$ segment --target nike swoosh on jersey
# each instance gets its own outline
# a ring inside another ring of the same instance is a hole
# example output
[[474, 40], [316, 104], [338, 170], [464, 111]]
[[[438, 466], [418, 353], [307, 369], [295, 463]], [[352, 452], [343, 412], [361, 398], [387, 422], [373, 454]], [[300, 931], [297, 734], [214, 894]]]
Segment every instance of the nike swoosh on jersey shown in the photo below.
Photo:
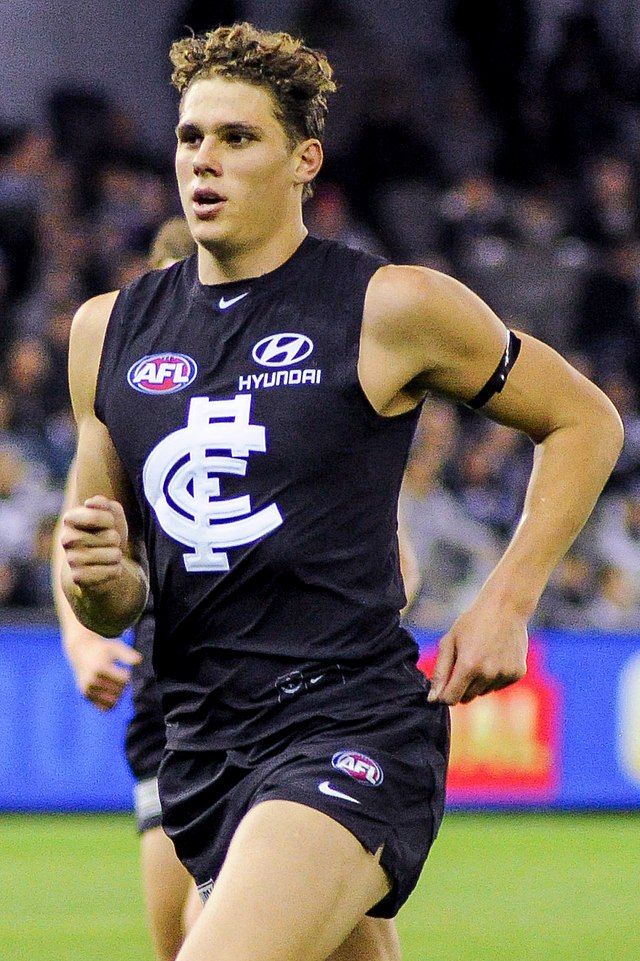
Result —
[[334, 788], [329, 781], [323, 781], [318, 786], [319, 791], [325, 795], [349, 801], [353, 803], [360, 804], [361, 802], [354, 798]]
[[218, 305], [220, 310], [225, 310], [247, 296], [249, 292], [248, 291], [228, 300], [223, 296], [221, 296]]

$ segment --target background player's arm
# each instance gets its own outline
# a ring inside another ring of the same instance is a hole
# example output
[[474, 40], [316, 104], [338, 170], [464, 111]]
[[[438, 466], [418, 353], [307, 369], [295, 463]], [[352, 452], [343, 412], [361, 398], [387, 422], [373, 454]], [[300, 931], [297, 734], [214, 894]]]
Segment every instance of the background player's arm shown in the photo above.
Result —
[[418, 560], [408, 528], [400, 511], [398, 517], [398, 535], [399, 561], [406, 599], [405, 612], [409, 609], [415, 599], [420, 588], [421, 578]]
[[[494, 395], [482, 410], [493, 419], [526, 433], [535, 444], [534, 463], [521, 519], [505, 553], [469, 608], [441, 640], [431, 696], [452, 704], [506, 686], [525, 674], [528, 622], [552, 572], [587, 520], [620, 452], [623, 436], [619, 415], [605, 395], [550, 348], [531, 337], [522, 334], [522, 350], [502, 391]], [[508, 331], [487, 305], [459, 282], [434, 271], [408, 267], [386, 267], [374, 276], [367, 295], [360, 360], [361, 384], [375, 408], [386, 415], [409, 409], [428, 391], [462, 402], [470, 401], [493, 375], [507, 344]]]
[[[62, 589], [61, 576], [64, 554], [60, 538], [60, 519], [57, 534], [53, 540], [51, 563], [53, 596], [60, 627], [63, 649], [74, 674], [77, 687], [84, 697], [101, 710], [110, 710], [117, 704], [130, 678], [130, 666], [142, 660], [140, 654], [129, 645], [118, 639], [106, 639], [87, 628], [78, 621]], [[73, 464], [68, 475], [62, 514], [75, 503], [75, 464]]]
[[75, 481], [72, 506], [62, 515], [61, 540], [65, 555], [61, 573], [63, 590], [76, 616], [87, 627], [101, 635], [113, 638], [138, 619], [145, 605], [148, 588], [139, 533], [139, 523], [130, 486], [106, 428], [97, 418], [94, 410], [95, 390], [102, 345], [109, 316], [117, 295], [113, 293], [94, 298], [82, 306], [75, 317], [70, 338], [69, 371], [71, 395], [78, 432]]

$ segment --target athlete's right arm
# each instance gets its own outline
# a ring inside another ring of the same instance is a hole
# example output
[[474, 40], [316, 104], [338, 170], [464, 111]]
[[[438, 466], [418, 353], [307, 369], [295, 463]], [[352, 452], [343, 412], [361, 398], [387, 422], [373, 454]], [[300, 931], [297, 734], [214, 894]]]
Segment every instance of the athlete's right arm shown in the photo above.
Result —
[[70, 507], [63, 515], [61, 526], [61, 543], [65, 553], [61, 574], [63, 590], [75, 614], [84, 625], [102, 636], [115, 637], [138, 619], [145, 605], [148, 587], [139, 536], [139, 525], [131, 488], [106, 426], [98, 420], [94, 408], [97, 377], [106, 327], [118, 293], [110, 293], [91, 299], [78, 310], [72, 326], [69, 351], [69, 380], [72, 403], [78, 431], [74, 496]]
[[131, 666], [142, 661], [139, 652], [120, 639], [106, 639], [85, 627], [76, 618], [62, 590], [61, 574], [64, 557], [60, 536], [61, 516], [73, 505], [75, 498], [75, 462], [70, 469], [66, 485], [64, 505], [52, 545], [51, 570], [54, 601], [60, 627], [63, 650], [73, 672], [77, 686], [82, 695], [99, 709], [105, 711], [109, 710], [117, 704], [130, 678]]

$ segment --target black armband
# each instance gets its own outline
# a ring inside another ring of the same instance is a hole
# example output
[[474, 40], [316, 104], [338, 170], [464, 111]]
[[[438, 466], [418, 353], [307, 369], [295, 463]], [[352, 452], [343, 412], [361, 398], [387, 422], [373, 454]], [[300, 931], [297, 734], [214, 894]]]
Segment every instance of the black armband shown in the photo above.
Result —
[[521, 346], [521, 340], [510, 330], [507, 345], [498, 366], [487, 382], [473, 398], [465, 403], [471, 409], [478, 409], [484, 405], [497, 393], [501, 392], [507, 380], [509, 374], [519, 354]]

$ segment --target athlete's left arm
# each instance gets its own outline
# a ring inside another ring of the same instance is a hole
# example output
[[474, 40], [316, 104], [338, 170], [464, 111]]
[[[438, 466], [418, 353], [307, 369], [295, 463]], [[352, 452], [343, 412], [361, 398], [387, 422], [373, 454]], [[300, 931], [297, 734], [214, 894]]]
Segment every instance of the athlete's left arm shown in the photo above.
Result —
[[[522, 677], [526, 670], [527, 624], [554, 568], [586, 522], [617, 460], [624, 439], [621, 421], [613, 404], [599, 389], [546, 344], [521, 333], [522, 348], [501, 390], [493, 394], [481, 410], [492, 419], [526, 433], [535, 444], [533, 467], [521, 519], [504, 554], [471, 605], [441, 640], [430, 698], [452, 704], [507, 686]], [[384, 267], [373, 278], [366, 298], [359, 366], [362, 388], [380, 414], [394, 414], [410, 408], [428, 391], [465, 403], [473, 400], [493, 377], [510, 339], [506, 327], [480, 298], [454, 279], [428, 269], [409, 267]]]

